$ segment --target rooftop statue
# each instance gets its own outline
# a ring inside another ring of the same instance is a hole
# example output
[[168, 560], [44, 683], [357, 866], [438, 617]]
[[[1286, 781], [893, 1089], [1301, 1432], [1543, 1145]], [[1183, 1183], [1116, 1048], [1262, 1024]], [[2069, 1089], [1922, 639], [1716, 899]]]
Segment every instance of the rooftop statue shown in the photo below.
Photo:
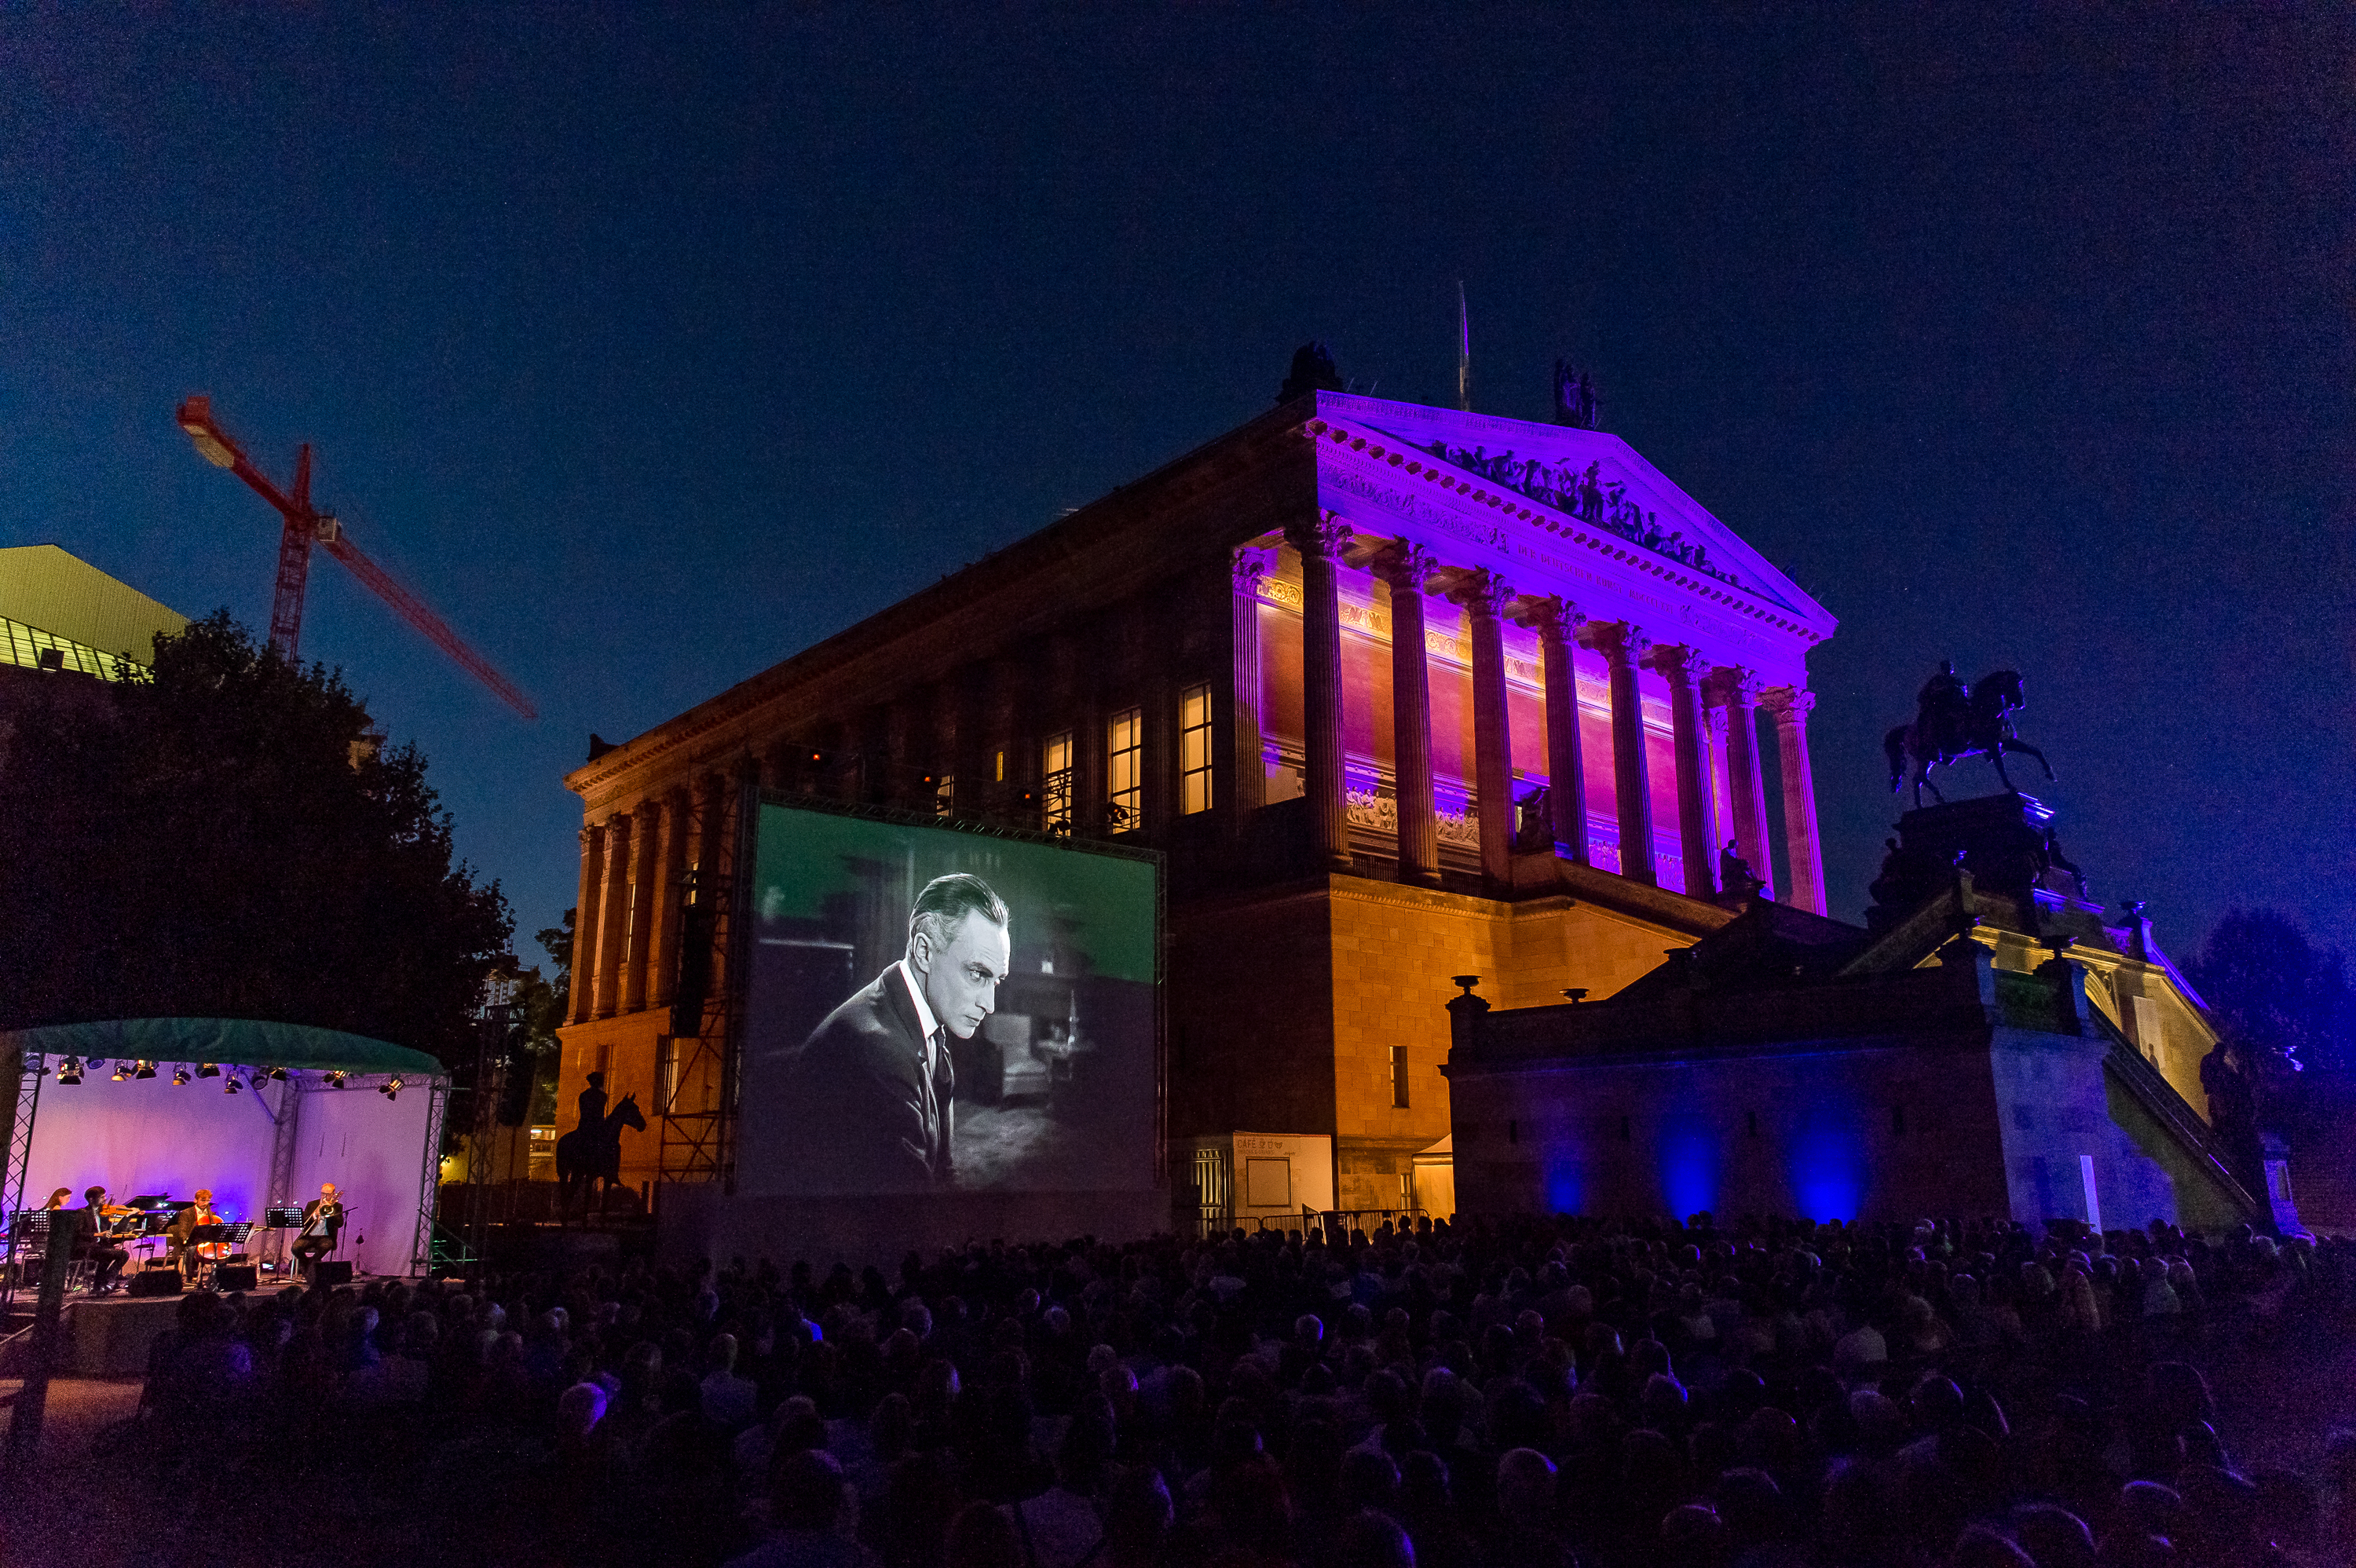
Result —
[[1555, 364], [1554, 416], [1557, 423], [1574, 428], [1591, 430], [1597, 428], [1597, 403], [1591, 377], [1584, 373], [1574, 374], [1568, 361], [1558, 358]]
[[2007, 791], [2015, 789], [2002, 762], [2007, 752], [2034, 756], [2052, 780], [2054, 773], [2041, 751], [2014, 736], [2011, 714], [2026, 705], [2021, 675], [2009, 669], [1994, 671], [1972, 686], [1961, 681], [1950, 661], [1943, 661], [1939, 670], [1918, 694], [1918, 717], [1912, 724], [1897, 726], [1887, 733], [1885, 746], [1893, 794], [1904, 784], [1911, 756], [1915, 806], [1920, 807], [1924, 786], [1943, 804], [1946, 798], [1928, 778], [1931, 769], [1980, 755], [1990, 757]]
[[1299, 347], [1292, 357], [1290, 374], [1280, 389], [1277, 400], [1280, 404], [1314, 390], [1343, 391], [1346, 389], [1328, 347], [1320, 342], [1311, 342]]

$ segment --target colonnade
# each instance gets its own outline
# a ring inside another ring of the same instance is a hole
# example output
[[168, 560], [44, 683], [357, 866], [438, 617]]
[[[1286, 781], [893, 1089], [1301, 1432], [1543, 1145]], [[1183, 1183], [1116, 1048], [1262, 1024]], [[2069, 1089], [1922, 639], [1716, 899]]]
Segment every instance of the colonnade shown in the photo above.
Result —
[[689, 869], [717, 866], [734, 786], [717, 772], [698, 774], [691, 784], [667, 789], [580, 831], [582, 851], [567, 1023], [578, 1023], [671, 1003], [679, 965], [682, 881]]
[[[1689, 893], [1705, 899], [1717, 892], [1711, 754], [1723, 735], [1735, 847], [1756, 875], [1768, 876], [1769, 836], [1756, 727], [1762, 704], [1776, 723], [1787, 859], [1774, 881], [1785, 901], [1821, 914], [1824, 901], [1805, 725], [1815, 697], [1803, 688], [1763, 688], [1754, 671], [1713, 664], [1695, 646], [1655, 640], [1634, 622], [1590, 623], [1577, 605], [1556, 596], [1522, 594], [1491, 568], [1450, 566], [1411, 541], [1360, 539], [1340, 517], [1323, 512], [1284, 530], [1301, 564], [1304, 790], [1316, 855], [1333, 870], [1352, 868], [1342, 738], [1344, 693], [1338, 568], [1345, 563], [1370, 571], [1390, 591], [1398, 870], [1400, 880], [1437, 886], [1439, 875], [1424, 597], [1436, 592], [1464, 611], [1469, 640], [1473, 722], [1473, 778], [1482, 873], [1494, 889], [1509, 887], [1515, 830], [1504, 626], [1508, 619], [1535, 632], [1541, 654], [1549, 783], [1549, 820], [1559, 852], [1581, 863], [1590, 859], [1573, 654], [1580, 643], [1601, 654], [1607, 667], [1621, 874], [1657, 885], [1652, 795], [1638, 672], [1649, 668], [1663, 676], [1668, 690], [1676, 786], [1677, 837]], [[1258, 724], [1258, 587], [1269, 564], [1264, 551], [1248, 548], [1236, 553], [1238, 805], [1260, 777]]]

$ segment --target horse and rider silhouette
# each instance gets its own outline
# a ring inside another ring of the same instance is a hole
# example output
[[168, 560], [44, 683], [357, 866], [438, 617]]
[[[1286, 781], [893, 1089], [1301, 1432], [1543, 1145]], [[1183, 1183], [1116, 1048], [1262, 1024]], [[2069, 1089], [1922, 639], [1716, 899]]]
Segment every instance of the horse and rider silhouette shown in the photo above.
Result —
[[1956, 675], [1951, 661], [1943, 661], [1939, 671], [1918, 695], [1918, 720], [1891, 729], [1884, 739], [1893, 794], [1906, 782], [1908, 762], [1912, 760], [1914, 805], [1920, 809], [1925, 786], [1944, 805], [1946, 798], [1928, 775], [1933, 767], [1949, 765], [1973, 756], [1989, 757], [2008, 792], [2016, 789], [2004, 766], [2004, 753], [2018, 752], [2036, 758], [2051, 781], [2055, 775], [2042, 752], [2014, 735], [2011, 713], [2026, 706], [2021, 675], [2013, 669], [1998, 669], [1966, 686]]
[[580, 1183], [584, 1199], [584, 1217], [603, 1212], [605, 1196], [619, 1181], [621, 1131], [626, 1127], [644, 1132], [648, 1125], [633, 1093], [626, 1093], [609, 1113], [604, 1110], [603, 1073], [593, 1073], [581, 1097], [581, 1124], [556, 1140], [555, 1154], [560, 1191], [559, 1219], [569, 1217], [575, 1181]]

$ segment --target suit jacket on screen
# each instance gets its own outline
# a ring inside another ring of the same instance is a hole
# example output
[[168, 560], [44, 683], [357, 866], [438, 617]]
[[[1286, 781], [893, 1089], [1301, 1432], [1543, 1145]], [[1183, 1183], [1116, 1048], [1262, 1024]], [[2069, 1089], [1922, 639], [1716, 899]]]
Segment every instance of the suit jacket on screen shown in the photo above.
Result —
[[787, 1062], [784, 1086], [785, 1147], [794, 1190], [846, 1193], [919, 1190], [950, 1181], [955, 1079], [945, 1034], [929, 1083], [925, 1068], [926, 1046], [907, 987], [895, 965], [829, 1013]]

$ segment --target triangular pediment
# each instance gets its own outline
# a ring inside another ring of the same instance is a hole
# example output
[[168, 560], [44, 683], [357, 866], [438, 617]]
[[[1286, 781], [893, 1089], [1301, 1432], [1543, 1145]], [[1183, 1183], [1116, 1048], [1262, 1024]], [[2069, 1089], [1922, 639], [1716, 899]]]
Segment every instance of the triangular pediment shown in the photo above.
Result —
[[1319, 393], [1316, 409], [1322, 418], [1344, 420], [1387, 439], [1427, 469], [1437, 468], [1458, 490], [1469, 483], [1508, 493], [1531, 509], [1530, 524], [1558, 533], [1574, 527], [1609, 534], [1665, 566], [1725, 583], [1809, 626], [1818, 638], [1832, 635], [1837, 619], [1793, 580], [1616, 434], [1336, 393]]

